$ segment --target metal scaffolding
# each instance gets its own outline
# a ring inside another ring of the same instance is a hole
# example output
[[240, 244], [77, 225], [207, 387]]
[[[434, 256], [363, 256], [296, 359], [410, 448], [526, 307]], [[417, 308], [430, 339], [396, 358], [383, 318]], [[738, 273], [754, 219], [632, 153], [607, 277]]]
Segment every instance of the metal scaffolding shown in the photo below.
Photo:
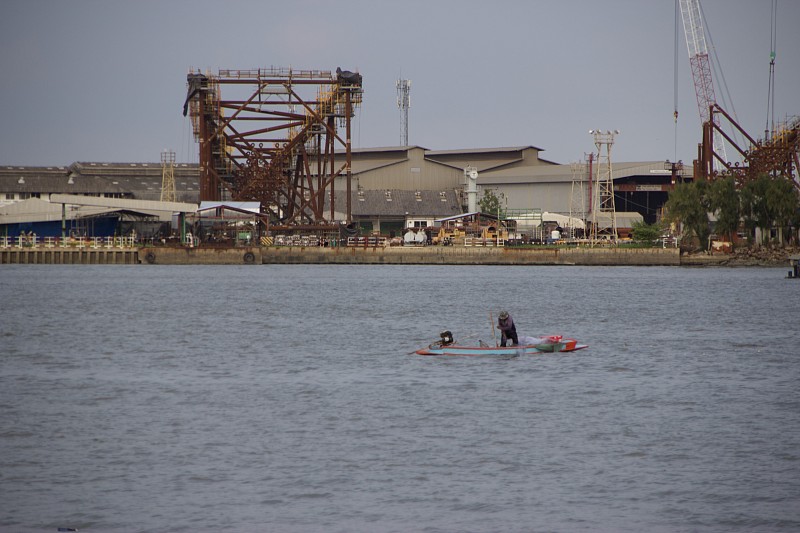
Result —
[[595, 196], [592, 202], [592, 215], [591, 244], [593, 245], [600, 240], [609, 240], [615, 243], [618, 237], [613, 181], [613, 175], [611, 157], [611, 148], [614, 143], [615, 134], [619, 134], [619, 130], [610, 131], [590, 130], [590, 134], [594, 135], [594, 140], [598, 153], [594, 194]]
[[176, 188], [174, 176], [174, 167], [176, 158], [174, 151], [166, 151], [166, 150], [161, 153], [162, 173], [162, 184], [160, 200], [163, 202], [176, 202]]
[[191, 117], [195, 139], [199, 144], [200, 200], [220, 201], [228, 198], [239, 201], [260, 201], [263, 214], [268, 214], [274, 225], [289, 227], [330, 225], [334, 219], [334, 185], [336, 178], [345, 177], [347, 192], [346, 221], [351, 223], [351, 119], [363, 100], [362, 78], [360, 74], [339, 69], [334, 72], [327, 71], [269, 68], [252, 70], [220, 70], [217, 74], [190, 72], [187, 77], [187, 96], [183, 112]]
[[[710, 107], [710, 119], [704, 123], [702, 143], [698, 147], [698, 158], [695, 162], [694, 179], [716, 179], [717, 177], [732, 176], [739, 187], [763, 174], [787, 179], [800, 191], [799, 170], [800, 166], [800, 118], [792, 117], [780, 124], [764, 139], [757, 140], [752, 137], [724, 110], [719, 105], [715, 104]], [[722, 155], [716, 152], [713, 138], [716, 133], [723, 135], [743, 159], [742, 164], [725, 162]], [[734, 141], [732, 137], [722, 130], [722, 126], [725, 122], [746, 139], [747, 145], [742, 146]]]
[[[588, 165], [578, 161], [570, 164], [572, 174], [572, 178], [569, 216], [571, 221], [577, 219], [584, 221], [586, 220], [586, 192], [584, 188], [584, 177], [587, 171]], [[578, 238], [576, 231], [575, 225], [571, 222], [569, 229], [569, 238], [573, 239]]]

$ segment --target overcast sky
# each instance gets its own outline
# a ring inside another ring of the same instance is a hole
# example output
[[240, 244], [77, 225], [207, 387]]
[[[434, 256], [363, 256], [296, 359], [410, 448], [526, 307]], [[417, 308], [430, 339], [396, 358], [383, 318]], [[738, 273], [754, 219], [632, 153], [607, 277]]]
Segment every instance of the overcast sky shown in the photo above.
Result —
[[[408, 142], [435, 150], [533, 145], [545, 149], [541, 157], [564, 164], [580, 160], [595, 147], [588, 129], [620, 129], [612, 154], [613, 161], [694, 160], [700, 138], [700, 123], [682, 26], [678, 36], [678, 127], [674, 122], [675, 0], [570, 0], [548, 1], [367, 0], [215, 1], [161, 0], [3, 0], [0, 11], [0, 165], [67, 165], [75, 161], [158, 162], [163, 149], [175, 150], [179, 162], [198, 161], [189, 119], [182, 116], [187, 71], [192, 67], [211, 71], [265, 67], [324, 70], [358, 70], [364, 78], [364, 102], [353, 123], [354, 148], [399, 146], [402, 132], [395, 83], [399, 77], [412, 80]], [[754, 136], [763, 136], [767, 117], [772, 0], [703, 0], [702, 5], [734, 110], [743, 126]], [[777, 121], [800, 113], [800, 1], [778, 0], [775, 81], [775, 116]], [[719, 103], [725, 87], [718, 76], [714, 83]]]

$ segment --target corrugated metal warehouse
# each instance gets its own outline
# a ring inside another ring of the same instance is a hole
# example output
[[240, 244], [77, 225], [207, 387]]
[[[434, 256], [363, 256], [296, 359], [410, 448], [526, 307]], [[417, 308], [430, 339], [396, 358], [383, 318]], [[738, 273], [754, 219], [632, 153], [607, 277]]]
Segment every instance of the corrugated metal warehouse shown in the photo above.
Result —
[[[541, 148], [526, 146], [437, 151], [418, 146], [352, 149], [352, 196], [353, 216], [364, 229], [388, 233], [397, 229], [452, 215], [457, 209], [466, 210], [465, 183], [465, 167], [474, 167], [478, 172], [478, 196], [489, 190], [498, 196], [506, 210], [537, 210], [567, 215], [581, 210], [575, 201], [575, 184], [582, 180], [584, 209], [588, 209], [589, 168], [585, 163], [562, 165], [540, 158]], [[161, 191], [162, 163], [117, 163], [79, 162], [66, 167], [34, 167], [0, 166], [0, 205], [32, 198], [46, 199], [50, 193], [73, 194], [158, 201]], [[638, 212], [648, 222], [654, 222], [671, 188], [671, 176], [664, 162], [613, 163], [613, 173], [617, 212]], [[181, 163], [174, 166], [176, 201], [199, 203], [198, 165]], [[345, 178], [339, 178], [335, 185], [337, 218], [343, 217]]]

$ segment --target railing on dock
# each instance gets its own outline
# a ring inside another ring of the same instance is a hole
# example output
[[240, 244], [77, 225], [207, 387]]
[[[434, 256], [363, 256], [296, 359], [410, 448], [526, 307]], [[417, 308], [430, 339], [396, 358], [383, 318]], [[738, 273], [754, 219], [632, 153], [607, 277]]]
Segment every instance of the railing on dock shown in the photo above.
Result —
[[466, 237], [464, 240], [464, 247], [505, 247], [505, 239], [474, 238]]
[[347, 247], [374, 247], [378, 246], [385, 247], [387, 244], [387, 238], [380, 236], [362, 236], [358, 237], [348, 237], [347, 242]]
[[134, 237], [78, 237], [63, 239], [56, 237], [40, 237], [30, 234], [16, 237], [0, 236], [0, 263], [6, 264], [138, 264], [138, 249]]
[[3, 236], [0, 237], [0, 248], [5, 249], [35, 249], [39, 248], [50, 249], [62, 248], [67, 249], [127, 249], [136, 247], [135, 237], [112, 236], [106, 237], [77, 237], [64, 239], [57, 237], [39, 237], [35, 235], [21, 235], [17, 237]]
[[352, 247], [384, 247], [388, 245], [388, 239], [383, 236], [359, 236], [349, 237], [345, 239], [331, 239], [323, 238], [313, 235], [302, 236], [294, 235], [277, 235], [274, 237], [262, 238], [262, 244], [266, 246], [319, 247], [339, 247], [343, 246]]

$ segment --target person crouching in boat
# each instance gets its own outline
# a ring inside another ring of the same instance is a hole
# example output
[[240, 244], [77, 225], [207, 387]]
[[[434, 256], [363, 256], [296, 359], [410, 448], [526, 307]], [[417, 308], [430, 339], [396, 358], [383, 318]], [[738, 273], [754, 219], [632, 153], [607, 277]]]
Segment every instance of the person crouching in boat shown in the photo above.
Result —
[[510, 339], [512, 346], [519, 344], [518, 338], [514, 322], [507, 311], [500, 311], [497, 328], [501, 330], [501, 347], [505, 347], [508, 340]]
[[439, 348], [447, 346], [454, 344], [454, 338], [452, 333], [448, 330], [447, 330], [440, 333], [440, 340], [430, 345], [430, 348]]

